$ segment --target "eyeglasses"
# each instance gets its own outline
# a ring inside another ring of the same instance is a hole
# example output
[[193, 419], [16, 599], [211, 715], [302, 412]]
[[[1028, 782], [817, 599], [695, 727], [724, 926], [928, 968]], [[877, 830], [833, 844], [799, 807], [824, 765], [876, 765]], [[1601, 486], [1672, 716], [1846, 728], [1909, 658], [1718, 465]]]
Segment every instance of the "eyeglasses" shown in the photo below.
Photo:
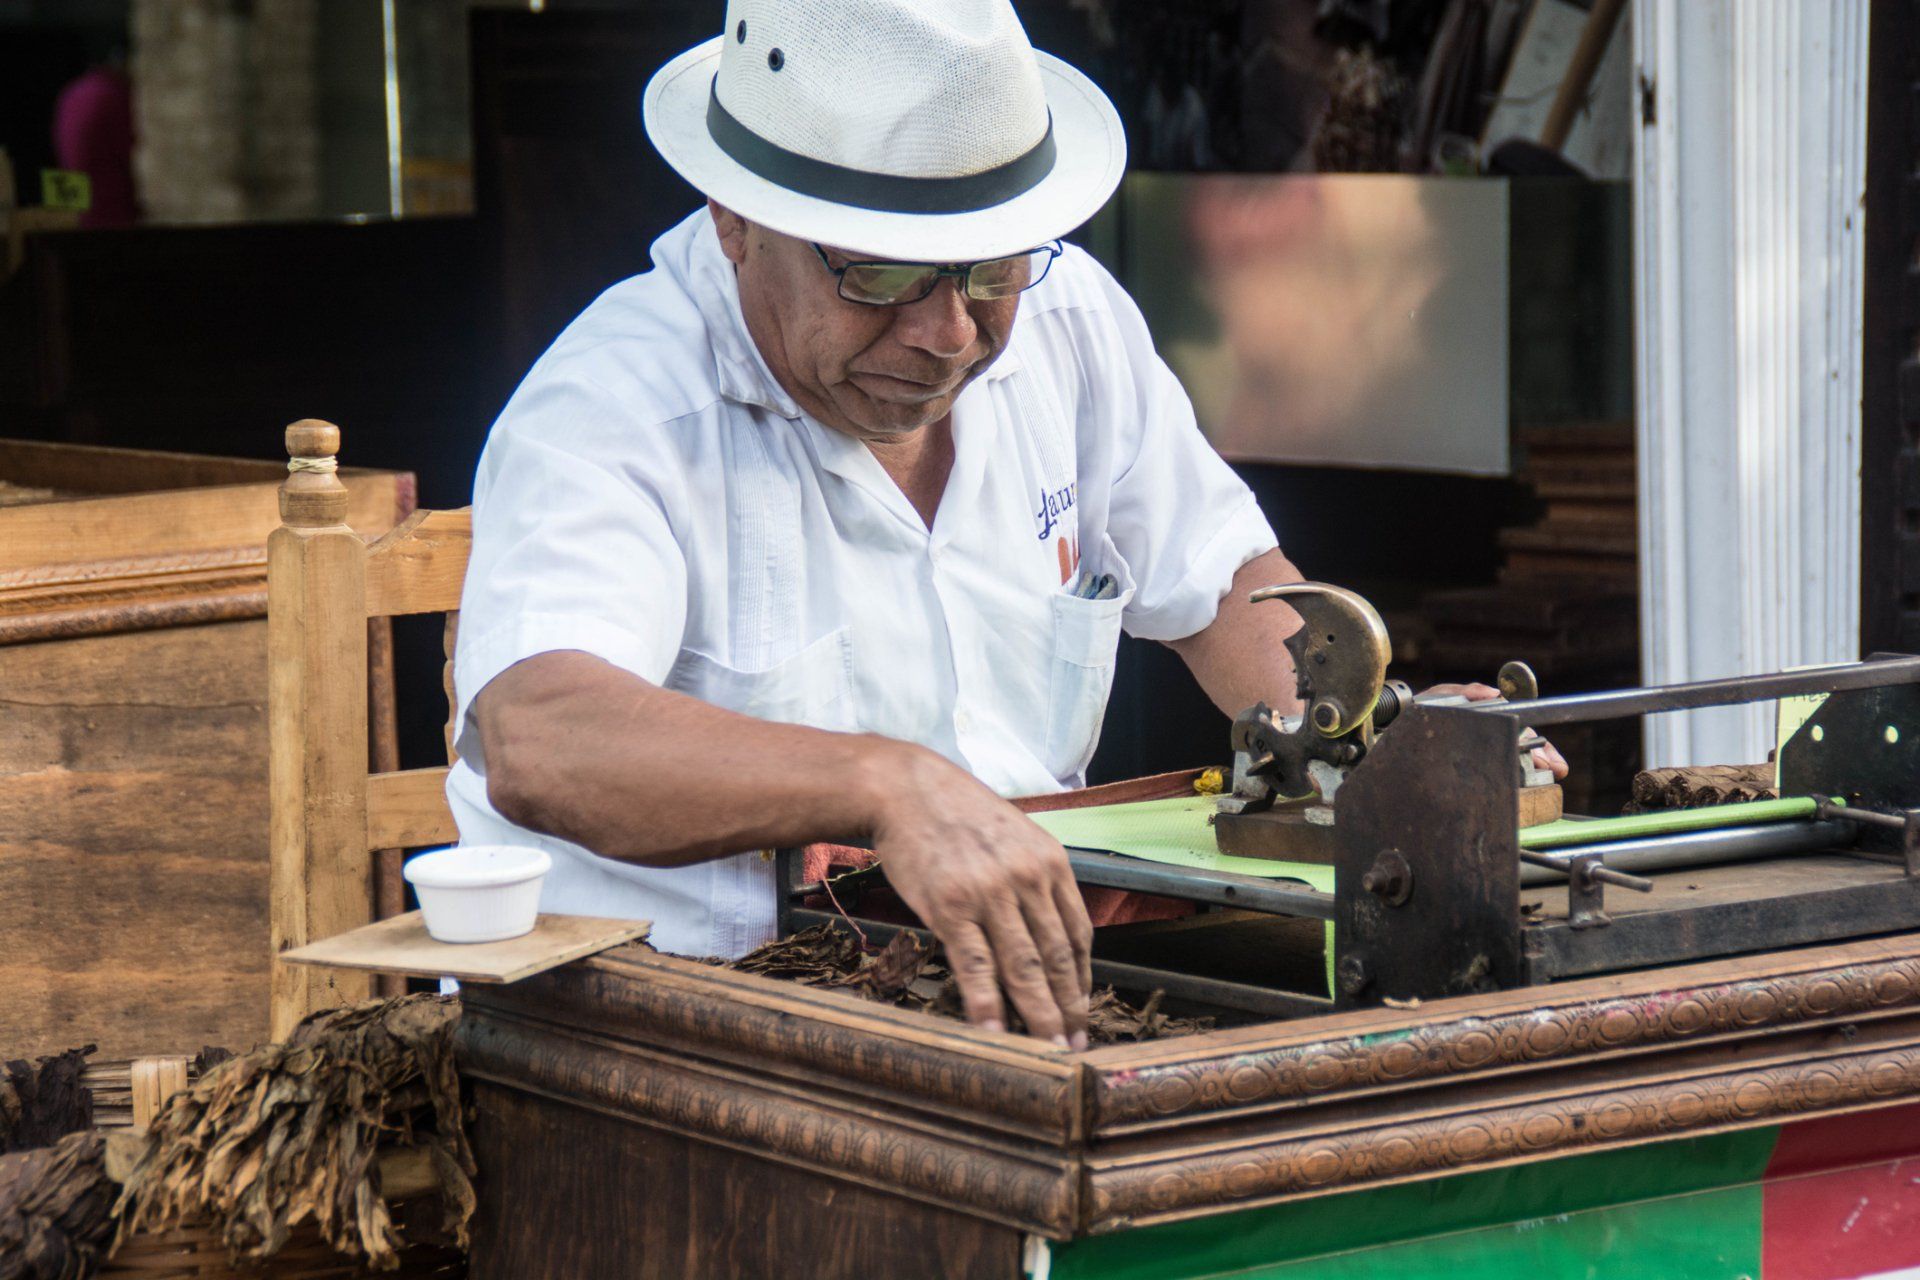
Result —
[[967, 297], [983, 302], [1010, 298], [1041, 282], [1054, 259], [1064, 251], [1057, 240], [1039, 248], [1007, 257], [970, 263], [945, 264], [851, 261], [836, 267], [825, 249], [817, 243], [812, 245], [827, 270], [837, 278], [839, 296], [851, 302], [875, 306], [893, 306], [914, 303], [930, 295], [942, 277], [954, 277]]

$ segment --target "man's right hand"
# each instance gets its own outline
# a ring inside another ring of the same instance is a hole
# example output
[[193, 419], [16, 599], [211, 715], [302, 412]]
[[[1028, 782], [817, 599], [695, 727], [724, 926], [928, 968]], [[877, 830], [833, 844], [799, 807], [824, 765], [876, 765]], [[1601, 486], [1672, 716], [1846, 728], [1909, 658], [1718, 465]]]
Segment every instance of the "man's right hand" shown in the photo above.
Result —
[[1092, 927], [1060, 842], [970, 775], [931, 751], [911, 746], [890, 762], [872, 834], [874, 848], [891, 885], [944, 945], [970, 1021], [996, 1031], [1006, 1027], [1001, 985], [1034, 1035], [1074, 1049], [1086, 1048]]
[[[474, 700], [467, 717], [479, 732], [490, 800], [508, 821], [577, 843], [604, 856], [649, 866], [678, 866], [736, 853], [857, 835], [871, 837], [893, 887], [945, 945], [970, 1021], [1004, 1028], [1003, 985], [1034, 1035], [1084, 1048], [1090, 983], [1091, 927], [1060, 843], [966, 772], [927, 749], [872, 735], [839, 733], [753, 719], [656, 686], [583, 652], [553, 652], [526, 659], [496, 677]], [[780, 761], [779, 767], [745, 767], [741, 761]]]

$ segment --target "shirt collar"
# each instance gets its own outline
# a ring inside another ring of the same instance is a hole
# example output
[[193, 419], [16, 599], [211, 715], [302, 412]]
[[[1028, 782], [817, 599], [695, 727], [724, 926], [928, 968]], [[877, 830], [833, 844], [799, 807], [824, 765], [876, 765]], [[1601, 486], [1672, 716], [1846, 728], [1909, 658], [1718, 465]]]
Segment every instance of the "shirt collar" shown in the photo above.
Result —
[[[718, 385], [725, 398], [765, 408], [782, 417], [796, 420], [804, 415], [798, 405], [777, 381], [748, 331], [742, 310], [735, 266], [726, 256], [710, 218], [702, 210], [691, 247], [689, 273], [691, 291], [711, 337]], [[1023, 368], [1017, 339], [1020, 329], [1018, 319], [1007, 347], [974, 383], [995, 381]]]
[[802, 416], [799, 406], [778, 383], [748, 331], [741, 306], [735, 266], [725, 255], [710, 217], [702, 209], [691, 248], [688, 274], [692, 294], [709, 331], [719, 390], [729, 400], [761, 406], [782, 417], [795, 420]]

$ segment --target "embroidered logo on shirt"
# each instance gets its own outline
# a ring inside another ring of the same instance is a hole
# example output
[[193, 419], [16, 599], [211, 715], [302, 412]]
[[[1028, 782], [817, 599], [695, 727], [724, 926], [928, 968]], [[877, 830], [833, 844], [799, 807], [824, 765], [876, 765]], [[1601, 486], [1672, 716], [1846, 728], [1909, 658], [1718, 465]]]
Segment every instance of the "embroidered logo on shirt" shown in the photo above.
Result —
[[1046, 541], [1059, 523], [1064, 514], [1075, 505], [1077, 486], [1077, 482], [1050, 491], [1042, 490], [1036, 512], [1037, 536], [1040, 541]]

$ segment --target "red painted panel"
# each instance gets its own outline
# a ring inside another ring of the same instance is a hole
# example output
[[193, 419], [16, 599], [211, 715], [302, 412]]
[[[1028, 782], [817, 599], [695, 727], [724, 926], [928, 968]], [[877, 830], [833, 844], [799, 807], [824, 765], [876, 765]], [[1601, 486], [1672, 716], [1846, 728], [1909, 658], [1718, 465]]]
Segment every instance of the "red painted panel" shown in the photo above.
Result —
[[1841, 1280], [1920, 1265], [1920, 1104], [1789, 1125], [1782, 1128], [1763, 1191], [1763, 1280]]

